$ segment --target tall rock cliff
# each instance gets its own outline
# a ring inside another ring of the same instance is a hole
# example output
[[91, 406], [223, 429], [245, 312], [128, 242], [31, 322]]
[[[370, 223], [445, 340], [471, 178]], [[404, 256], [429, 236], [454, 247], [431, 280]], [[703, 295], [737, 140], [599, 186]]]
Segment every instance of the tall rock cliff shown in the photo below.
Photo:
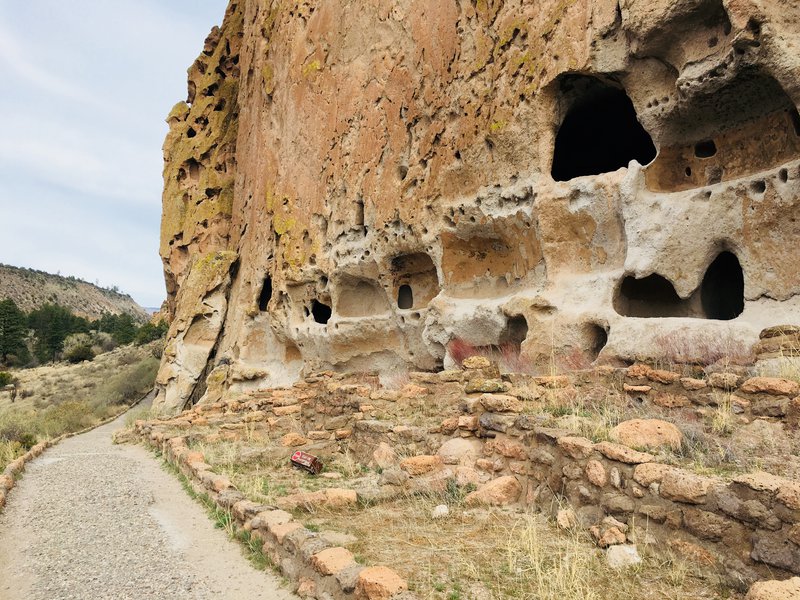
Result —
[[796, 320], [800, 310], [800, 213], [800, 5], [793, 0], [390, 0], [303, 2], [233, 0], [189, 72], [189, 98], [172, 109], [165, 149], [165, 184], [161, 247], [173, 320], [159, 380], [158, 407], [167, 412], [218, 395], [290, 383], [303, 372], [324, 368], [347, 370], [434, 369], [448, 362], [446, 347], [455, 338], [477, 345], [510, 344], [533, 364], [564, 354], [625, 360], [656, 355], [668, 344], [707, 348], [708, 340], [749, 348], [764, 326]]

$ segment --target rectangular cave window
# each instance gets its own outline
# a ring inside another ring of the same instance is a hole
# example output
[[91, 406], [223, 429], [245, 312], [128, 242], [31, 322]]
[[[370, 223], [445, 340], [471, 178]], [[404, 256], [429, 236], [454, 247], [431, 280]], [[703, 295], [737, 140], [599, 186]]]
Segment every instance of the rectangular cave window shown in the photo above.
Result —
[[398, 291], [398, 308], [403, 309], [409, 309], [413, 308], [413, 290], [409, 285], [405, 284], [401, 285]]
[[270, 300], [272, 296], [272, 282], [271, 278], [268, 274], [264, 280], [261, 291], [259, 297], [259, 311], [266, 311]]

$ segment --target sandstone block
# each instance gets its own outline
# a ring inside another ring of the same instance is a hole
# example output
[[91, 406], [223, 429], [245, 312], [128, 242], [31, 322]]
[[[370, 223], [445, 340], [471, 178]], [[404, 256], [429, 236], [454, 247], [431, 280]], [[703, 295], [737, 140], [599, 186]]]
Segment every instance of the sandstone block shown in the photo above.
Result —
[[652, 455], [636, 451], [632, 449], [622, 445], [609, 442], [601, 442], [594, 444], [593, 448], [608, 458], [612, 460], [629, 464], [638, 464], [651, 462], [654, 458]]
[[481, 453], [481, 443], [477, 440], [472, 439], [454, 438], [443, 443], [437, 453], [441, 458], [444, 464], [452, 465], [459, 464], [467, 464], [473, 462]]
[[480, 401], [486, 411], [502, 413], [503, 412], [520, 412], [523, 408], [523, 404], [518, 398], [509, 395], [493, 394], [485, 394], [480, 397]]
[[293, 405], [280, 407], [274, 407], [273, 410], [274, 414], [279, 417], [284, 416], [301, 413], [302, 407], [298, 404]]
[[683, 440], [683, 436], [679, 429], [671, 423], [656, 419], [634, 419], [620, 423], [609, 432], [612, 439], [628, 446], [643, 448], [651, 448], [668, 447], [679, 450]]
[[478, 429], [479, 423], [478, 417], [473, 415], [467, 415], [457, 418], [457, 428], [468, 431], [475, 431]]
[[355, 600], [389, 600], [395, 595], [408, 589], [406, 581], [400, 577], [397, 573], [387, 567], [379, 566], [365, 568], [359, 573], [355, 588]]
[[385, 442], [381, 442], [373, 452], [373, 460], [376, 465], [382, 469], [386, 469], [394, 465], [398, 462], [398, 458], [393, 448]]
[[596, 460], [589, 460], [585, 468], [585, 472], [588, 480], [594, 485], [602, 488], [608, 483], [608, 477], [606, 471], [602, 463]]
[[557, 445], [573, 459], [581, 459], [588, 458], [594, 452], [594, 444], [587, 438], [572, 436], [558, 437]]
[[740, 376], [734, 373], [717, 372], [709, 375], [707, 383], [713, 388], [728, 390], [734, 390], [738, 385], [740, 380]]
[[507, 391], [509, 387], [508, 384], [498, 379], [473, 378], [469, 380], [465, 386], [465, 393], [501, 393]]
[[637, 565], [642, 562], [642, 560], [635, 545], [625, 544], [610, 546], [606, 551], [606, 560], [608, 565], [613, 569], [619, 569]]
[[782, 378], [766, 377], [753, 377], [744, 382], [739, 389], [742, 392], [755, 394], [760, 393], [781, 396], [788, 396], [792, 397], [797, 396], [800, 392], [800, 384], [794, 381]]
[[664, 408], [682, 408], [690, 405], [692, 403], [686, 395], [676, 394], [658, 393], [653, 399], [653, 403]]
[[709, 489], [715, 480], [710, 478], [697, 475], [684, 471], [676, 469], [672, 469], [665, 473], [660, 485], [660, 494], [663, 498], [675, 501], [693, 504], [700, 504], [704, 503]]
[[311, 558], [311, 565], [317, 572], [323, 575], [334, 575], [351, 566], [355, 563], [355, 559], [350, 551], [342, 547], [333, 547], [321, 551], [315, 554]]
[[493, 480], [485, 484], [475, 491], [467, 495], [465, 499], [465, 503], [470, 506], [479, 505], [483, 504], [497, 506], [509, 504], [513, 503], [517, 501], [522, 491], [522, 487], [518, 480], [513, 476], [505, 476]]
[[800, 599], [800, 577], [794, 577], [790, 579], [781, 581], [774, 580], [772, 581], [762, 581], [754, 583], [749, 590], [745, 600], [796, 600]]
[[308, 440], [303, 436], [295, 432], [291, 432], [284, 435], [281, 439], [281, 445], [285, 447], [293, 447], [302, 446], [308, 443]]
[[406, 458], [400, 462], [400, 468], [408, 473], [411, 477], [422, 475], [439, 469], [443, 464], [443, 460], [441, 456], [435, 455], [422, 455]]
[[636, 466], [633, 471], [633, 480], [640, 485], [648, 487], [653, 483], [660, 483], [666, 473], [676, 468], [669, 465], [663, 465], [659, 463], [647, 463]]
[[694, 378], [685, 377], [680, 379], [680, 382], [683, 388], [688, 391], [695, 391], [703, 389], [707, 387], [707, 382], [703, 380]]

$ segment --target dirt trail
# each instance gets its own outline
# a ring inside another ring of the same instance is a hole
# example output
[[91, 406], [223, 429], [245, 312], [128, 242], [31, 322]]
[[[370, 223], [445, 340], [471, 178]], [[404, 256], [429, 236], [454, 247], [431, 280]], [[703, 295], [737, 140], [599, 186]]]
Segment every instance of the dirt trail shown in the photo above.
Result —
[[275, 576], [252, 568], [242, 554], [240, 547], [214, 526], [200, 505], [190, 499], [175, 477], [163, 471], [158, 460], [142, 447], [111, 444], [110, 434], [123, 423], [119, 420], [59, 444], [28, 465], [23, 477], [11, 493], [6, 508], [0, 516], [0, 600], [111, 599], [203, 599], [207, 598], [293, 600], [297, 597], [283, 590]]

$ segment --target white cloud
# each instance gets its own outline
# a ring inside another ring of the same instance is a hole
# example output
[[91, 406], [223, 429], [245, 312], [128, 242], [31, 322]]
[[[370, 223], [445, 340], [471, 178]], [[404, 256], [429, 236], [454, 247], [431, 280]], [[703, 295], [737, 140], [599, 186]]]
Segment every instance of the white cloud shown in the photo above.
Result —
[[102, 0], [17, 2], [0, 0], [0, 77], [5, 83], [0, 105], [4, 120], [0, 141], [0, 209], [10, 219], [0, 219], [0, 262], [70, 274], [106, 285], [117, 285], [144, 305], [159, 305], [165, 294], [158, 248], [162, 165], [161, 146], [166, 130], [164, 118], [174, 103], [186, 96], [186, 69], [197, 56], [212, 25], [220, 23], [228, 0]]

